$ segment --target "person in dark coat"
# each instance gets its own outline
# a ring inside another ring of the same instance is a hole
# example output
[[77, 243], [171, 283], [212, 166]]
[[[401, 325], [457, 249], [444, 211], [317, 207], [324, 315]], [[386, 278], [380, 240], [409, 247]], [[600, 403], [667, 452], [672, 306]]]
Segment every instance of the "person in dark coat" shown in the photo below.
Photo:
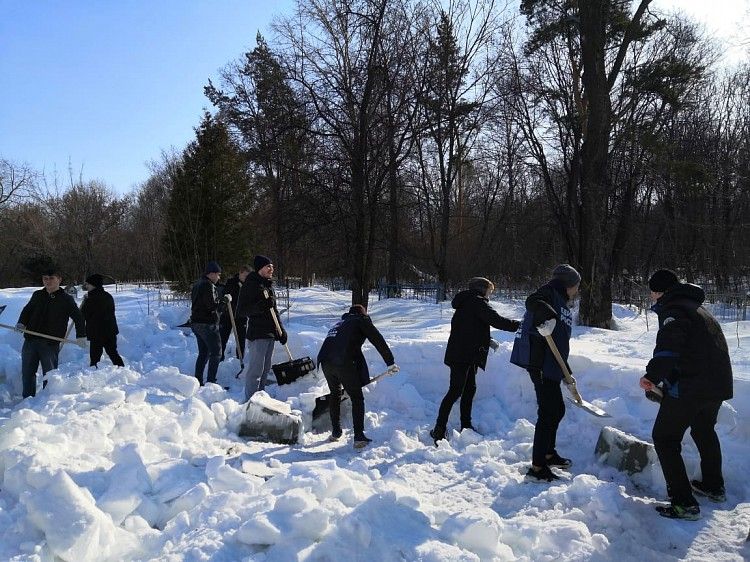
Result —
[[[645, 376], [640, 379], [640, 387], [649, 392], [656, 392], [662, 397], [652, 433], [653, 441], [663, 472], [672, 505], [656, 507], [661, 516], [693, 520], [700, 518], [700, 509], [693, 492], [718, 502], [726, 500], [722, 467], [721, 449], [715, 426], [722, 402], [733, 397], [733, 377], [727, 343], [719, 323], [702, 305], [706, 295], [700, 286], [680, 282], [675, 273], [669, 270], [657, 270], [649, 280], [654, 312], [658, 315], [659, 325], [653, 357], [647, 365]], [[701, 458], [701, 480], [689, 480], [681, 454], [681, 443], [688, 426]]]
[[505, 318], [497, 313], [489, 304], [489, 297], [494, 290], [494, 284], [486, 278], [476, 277], [469, 281], [467, 290], [460, 291], [451, 302], [455, 310], [451, 323], [451, 329], [444, 359], [444, 363], [450, 368], [450, 386], [441, 403], [434, 429], [429, 432], [437, 447], [438, 441], [445, 439], [448, 419], [454, 403], [460, 398], [461, 430], [474, 428], [472, 424], [472, 406], [476, 388], [476, 375], [479, 368], [484, 370], [490, 347], [496, 348], [497, 344], [490, 336], [490, 327], [515, 333], [519, 325], [518, 321]]
[[321, 347], [317, 360], [323, 371], [331, 393], [329, 410], [332, 426], [331, 441], [338, 440], [343, 434], [340, 421], [341, 386], [351, 398], [355, 448], [363, 448], [372, 441], [364, 434], [364, 399], [362, 387], [370, 382], [369, 370], [361, 348], [366, 339], [372, 344], [380, 354], [391, 372], [395, 374], [399, 370], [394, 361], [394, 357], [383, 337], [374, 325], [364, 306], [358, 304], [352, 306], [336, 325], [330, 329]]
[[90, 343], [90, 366], [97, 366], [102, 356], [104, 350], [114, 365], [123, 367], [124, 363], [117, 350], [117, 335], [119, 331], [116, 319], [114, 299], [103, 287], [103, 276], [99, 274], [91, 274], [86, 280], [84, 288], [88, 291], [81, 306], [81, 311], [86, 322], [86, 329], [87, 337]]
[[525, 302], [526, 310], [523, 322], [516, 336], [510, 362], [527, 369], [534, 386], [538, 408], [532, 452], [532, 465], [527, 474], [530, 479], [550, 482], [560, 478], [549, 467], [569, 468], [573, 462], [561, 456], [556, 452], [556, 438], [559, 424], [566, 413], [561, 388], [564, 375], [543, 335], [551, 335], [569, 372], [573, 372], [567, 363], [569, 352], [569, 342], [572, 331], [573, 318], [570, 306], [578, 292], [581, 278], [579, 273], [569, 264], [560, 264], [554, 268], [551, 280], [528, 297]]
[[[274, 344], [278, 340], [283, 346], [287, 341], [287, 335], [278, 312], [272, 278], [274, 270], [273, 262], [267, 256], [259, 255], [254, 258], [253, 266], [255, 271], [249, 273], [240, 291], [236, 315], [248, 318], [246, 338], [248, 340], [244, 374], [245, 378], [245, 399], [248, 400], [256, 392], [265, 388], [271, 366]], [[281, 332], [276, 327], [272, 312], [278, 322]]]
[[[239, 297], [242, 286], [251, 270], [249, 266], [244, 265], [239, 268], [238, 273], [226, 281], [223, 294], [227, 294], [231, 296], [230, 305], [234, 314], [235, 323], [237, 331], [237, 345], [239, 349], [240, 357], [244, 356], [245, 342], [247, 323], [247, 317], [238, 315]], [[228, 313], [221, 315], [220, 322], [221, 350], [221, 362], [225, 357], [225, 351], [228, 340], [232, 331], [231, 319]]]
[[198, 348], [198, 355], [196, 360], [194, 373], [200, 384], [204, 385], [203, 372], [208, 361], [208, 367], [206, 383], [217, 383], [217, 372], [221, 354], [221, 343], [219, 331], [219, 322], [222, 304], [227, 301], [218, 294], [216, 286], [221, 274], [221, 267], [214, 261], [210, 261], [206, 266], [204, 275], [193, 285], [191, 292], [192, 301], [191, 314], [191, 328], [196, 337]]
[[[81, 343], [85, 342], [86, 332], [84, 319], [74, 299], [59, 287], [63, 277], [58, 269], [52, 268], [44, 272], [42, 279], [44, 288], [34, 292], [30, 300], [21, 311], [16, 328], [23, 330], [29, 330], [60, 338], [66, 338], [68, 319], [72, 319], [75, 325], [77, 342]], [[36, 395], [36, 372], [40, 363], [44, 374], [58, 367], [59, 342], [26, 333], [21, 353], [22, 365], [23, 398]]]

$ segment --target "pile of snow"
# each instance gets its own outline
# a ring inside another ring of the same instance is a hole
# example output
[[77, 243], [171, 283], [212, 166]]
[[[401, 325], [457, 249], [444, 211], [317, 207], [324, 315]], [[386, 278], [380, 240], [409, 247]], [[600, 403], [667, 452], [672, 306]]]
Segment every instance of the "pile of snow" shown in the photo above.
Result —
[[[246, 441], [237, 435], [246, 410], [238, 360], [230, 359], [220, 365], [217, 385], [199, 386], [192, 373], [197, 348], [191, 332], [173, 328], [188, 319], [185, 305], [155, 303], [154, 292], [132, 287], [114, 294], [120, 328], [119, 346], [127, 367], [112, 367], [105, 356], [98, 369], [88, 368], [87, 350], [66, 345], [47, 388], [31, 399], [20, 400], [20, 335], [10, 331], [0, 332], [0, 560], [307, 560], [360, 560], [401, 561], [741, 559], [750, 556], [745, 540], [750, 524], [750, 322], [725, 323], [735, 374], [735, 399], [722, 405], [717, 428], [722, 443], [728, 500], [723, 505], [701, 501], [703, 519], [696, 523], [660, 519], [652, 507], [665, 497], [664, 482], [657, 464], [631, 477], [597, 460], [593, 452], [601, 428], [608, 425], [648, 441], [657, 406], [645, 399], [637, 384], [654, 346], [654, 322], [624, 307], [615, 307], [618, 332], [575, 327], [570, 362], [583, 397], [613, 414], [611, 419], [598, 419], [570, 405], [559, 431], [558, 450], [575, 461], [569, 476], [551, 485], [526, 484], [536, 410], [533, 388], [526, 373], [508, 363], [513, 334], [493, 330], [501, 348], [490, 356], [487, 371], [478, 375], [473, 424], [484, 435], [458, 431], [458, 405], [451, 416], [448, 441], [435, 448], [428, 435], [449, 379], [442, 361], [452, 313], [449, 305], [392, 299], [370, 304], [372, 318], [391, 346], [402, 372], [365, 388], [367, 432], [374, 444], [359, 453], [352, 450], [350, 428], [341, 442], [329, 443], [327, 430], [315, 431], [310, 416], [316, 397], [329, 391], [320, 373], [312, 373], [289, 385], [266, 388], [307, 429], [298, 445]], [[348, 307], [350, 294], [316, 287], [292, 291], [292, 310], [284, 318], [294, 356], [315, 356], [328, 329]], [[13, 324], [33, 289], [0, 290], [3, 323]], [[690, 476], [700, 475], [698, 453], [688, 436], [683, 452]], [[493, 303], [501, 315], [520, 318], [521, 301]], [[365, 350], [373, 375], [385, 368], [378, 354], [368, 345]], [[344, 426], [352, 427], [348, 409], [344, 407]], [[286, 360], [281, 347], [275, 361]]]

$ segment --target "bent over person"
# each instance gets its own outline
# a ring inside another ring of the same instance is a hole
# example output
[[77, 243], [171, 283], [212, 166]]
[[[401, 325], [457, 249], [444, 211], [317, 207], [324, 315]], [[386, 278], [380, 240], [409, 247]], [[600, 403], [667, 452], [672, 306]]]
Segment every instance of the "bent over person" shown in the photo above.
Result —
[[91, 274], [86, 280], [84, 287], [87, 291], [81, 306], [81, 311], [84, 317], [86, 324], [87, 337], [90, 342], [90, 366], [97, 366], [105, 350], [114, 366], [124, 366], [124, 362], [117, 350], [117, 336], [119, 332], [115, 314], [115, 307], [114, 300], [111, 294], [103, 289], [103, 276], [99, 274]]
[[473, 400], [476, 390], [476, 375], [479, 368], [485, 369], [489, 349], [498, 345], [490, 336], [490, 327], [512, 332], [517, 330], [521, 322], [505, 318], [498, 314], [489, 304], [489, 297], [494, 290], [494, 284], [486, 278], [476, 277], [469, 281], [467, 290], [460, 291], [451, 302], [455, 310], [451, 323], [451, 329], [445, 355], [444, 362], [450, 369], [450, 381], [449, 388], [441, 403], [434, 429], [430, 431], [430, 436], [434, 439], [436, 447], [440, 440], [445, 439], [448, 419], [454, 403], [460, 398], [461, 430], [468, 429], [474, 430], [472, 423], [472, 410]]
[[364, 399], [362, 388], [370, 382], [369, 370], [361, 348], [365, 340], [369, 340], [379, 353], [392, 373], [396, 373], [399, 369], [394, 363], [394, 357], [383, 337], [373, 324], [371, 319], [363, 305], [358, 304], [352, 306], [342, 318], [327, 334], [317, 358], [318, 362], [322, 369], [330, 390], [330, 415], [332, 426], [331, 441], [337, 441], [343, 434], [340, 422], [341, 386], [351, 398], [354, 436], [354, 448], [363, 448], [372, 441], [364, 434]]
[[[28, 330], [59, 338], [65, 338], [69, 318], [75, 322], [76, 337], [79, 342], [85, 342], [86, 333], [84, 319], [73, 298], [60, 287], [62, 276], [58, 269], [52, 268], [44, 273], [42, 277], [44, 288], [34, 292], [26, 306], [22, 309], [16, 327], [21, 330]], [[36, 371], [40, 364], [44, 374], [58, 367], [59, 342], [26, 333], [21, 353], [22, 367], [23, 398], [36, 395]]]
[[[657, 270], [649, 280], [653, 310], [658, 314], [659, 325], [653, 357], [647, 365], [645, 376], [640, 379], [640, 387], [649, 392], [654, 392], [656, 386], [660, 385], [661, 402], [652, 433], [654, 444], [662, 469], [671, 503], [669, 506], [656, 506], [657, 511], [664, 517], [694, 520], [700, 518], [700, 508], [692, 492], [716, 502], [725, 501], [725, 494], [720, 443], [715, 428], [721, 403], [733, 397], [733, 377], [727, 343], [719, 323], [702, 305], [706, 293], [697, 285], [679, 282], [675, 273], [669, 270]], [[681, 453], [681, 442], [688, 427], [700, 455], [701, 480], [689, 480]]]

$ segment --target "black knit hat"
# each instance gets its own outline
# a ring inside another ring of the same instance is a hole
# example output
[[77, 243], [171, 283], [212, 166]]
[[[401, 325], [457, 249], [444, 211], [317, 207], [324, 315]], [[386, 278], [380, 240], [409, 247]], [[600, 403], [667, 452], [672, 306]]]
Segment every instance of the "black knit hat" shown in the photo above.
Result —
[[256, 255], [253, 261], [253, 266], [255, 271], [258, 272], [264, 267], [272, 263], [272, 261], [269, 257], [262, 255]]
[[215, 261], [209, 261], [206, 266], [205, 269], [204, 273], [208, 274], [209, 273], [221, 273], [222, 269], [219, 264]]
[[103, 275], [95, 273], [86, 278], [86, 283], [87, 283], [95, 287], [100, 288], [103, 286], [103, 279], [104, 281]]
[[651, 291], [656, 292], [665, 292], [675, 285], [679, 283], [679, 280], [675, 272], [667, 269], [660, 269], [653, 273], [648, 283]]
[[560, 280], [566, 288], [570, 288], [580, 283], [581, 277], [577, 270], [568, 264], [565, 263], [557, 265], [553, 270], [551, 278]]

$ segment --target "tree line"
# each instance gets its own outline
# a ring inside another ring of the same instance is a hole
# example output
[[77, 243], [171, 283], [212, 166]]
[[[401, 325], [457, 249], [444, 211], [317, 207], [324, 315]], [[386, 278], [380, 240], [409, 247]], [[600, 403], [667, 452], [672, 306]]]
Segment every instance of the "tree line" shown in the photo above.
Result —
[[527, 287], [544, 280], [553, 264], [567, 260], [583, 274], [580, 321], [586, 325], [610, 327], [612, 299], [625, 283], [641, 283], [655, 267], [672, 267], [687, 279], [708, 282], [723, 291], [740, 291], [750, 272], [750, 65], [720, 66], [718, 46], [687, 18], [654, 12], [650, 0], [524, 0], [512, 6], [485, 0], [298, 0], [292, 13], [275, 20], [272, 42], [257, 34], [254, 48], [230, 63], [204, 90], [214, 110], [204, 113], [193, 140], [181, 153], [165, 154], [152, 165], [153, 175], [135, 193], [117, 198], [100, 181], [72, 181], [63, 193], [21, 198], [23, 166], [3, 160], [0, 220], [4, 225], [0, 277], [4, 285], [27, 282], [31, 271], [46, 259], [62, 259], [76, 279], [94, 268], [121, 279], [157, 276], [188, 284], [211, 258], [231, 270], [260, 252], [272, 256], [279, 276], [345, 277], [352, 286], [354, 303], [367, 304], [369, 292], [378, 281], [430, 280], [448, 288], [480, 273], [503, 285]]

